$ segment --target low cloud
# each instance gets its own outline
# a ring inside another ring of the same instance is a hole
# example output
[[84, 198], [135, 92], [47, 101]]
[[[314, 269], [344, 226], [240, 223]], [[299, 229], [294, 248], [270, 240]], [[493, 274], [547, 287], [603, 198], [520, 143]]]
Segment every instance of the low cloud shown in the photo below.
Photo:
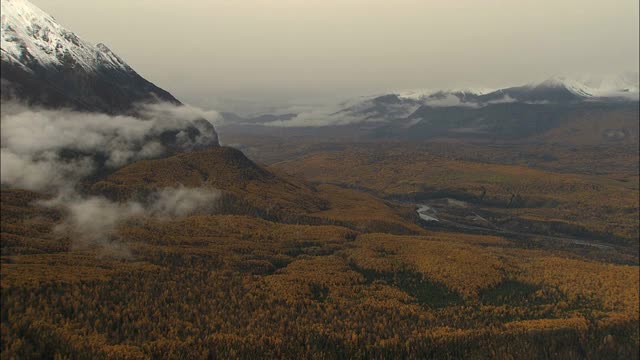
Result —
[[447, 93], [442, 96], [429, 98], [424, 99], [425, 105], [432, 107], [466, 107], [477, 108], [481, 106], [478, 103], [472, 102], [464, 102], [457, 96], [453, 94]]
[[72, 160], [64, 160], [56, 153], [52, 151], [48, 151], [37, 154], [33, 154], [14, 152], [10, 149], [2, 148], [0, 151], [0, 172], [1, 184], [31, 190], [48, 190], [57, 192], [62, 188], [73, 187], [78, 180], [92, 174], [95, 170], [95, 165], [92, 159], [88, 157], [84, 157]]
[[[359, 98], [330, 107], [310, 109], [301, 112], [294, 118], [269, 122], [264, 124], [265, 126], [284, 127], [312, 127], [335, 126], [358, 124], [390, 122], [408, 117], [422, 105], [433, 107], [459, 107], [478, 108], [488, 105], [471, 101], [463, 101], [453, 93], [444, 93], [439, 96], [412, 95], [412, 96], [400, 95], [400, 102], [391, 102], [383, 103], [374, 101], [376, 97]], [[509, 102], [513, 99], [506, 98], [497, 100], [493, 103]]]
[[346, 113], [335, 113], [331, 110], [323, 109], [318, 109], [307, 112], [303, 112], [288, 120], [280, 120], [269, 122], [264, 124], [265, 126], [284, 127], [312, 127], [335, 126], [366, 122], [371, 122], [372, 120], [365, 117]]
[[[62, 110], [49, 110], [33, 108], [13, 103], [3, 103], [1, 118], [1, 184], [34, 190], [52, 190], [76, 182], [94, 172], [100, 167], [116, 168], [138, 160], [156, 157], [166, 153], [167, 149], [160, 141], [162, 135], [171, 132], [175, 133], [175, 146], [181, 151], [217, 143], [217, 135], [209, 119], [217, 119], [217, 113], [204, 111], [190, 106], [177, 106], [170, 104], [139, 105], [139, 117], [110, 115]], [[195, 133], [188, 129], [198, 129]]]
[[[219, 193], [212, 189], [167, 188], [159, 190], [140, 202], [115, 202], [103, 197], [84, 195], [77, 190], [77, 185], [80, 181], [101, 171], [118, 168], [139, 160], [162, 156], [169, 151], [184, 151], [218, 144], [217, 135], [212, 125], [219, 117], [216, 112], [202, 110], [189, 106], [176, 106], [172, 104], [150, 104], [137, 106], [136, 116], [115, 116], [66, 110], [52, 110], [29, 107], [20, 104], [7, 102], [2, 104], [1, 123], [0, 174], [2, 186], [45, 192], [54, 196], [49, 200], [39, 202], [43, 206], [60, 209], [67, 215], [55, 230], [72, 238], [72, 248], [100, 248], [102, 254], [123, 257], [128, 256], [128, 250], [117, 238], [117, 228], [125, 222], [146, 217], [166, 218], [213, 211]], [[164, 142], [168, 136], [172, 141]]]
[[97, 248], [101, 254], [119, 257], [126, 257], [130, 256], [129, 250], [118, 237], [118, 228], [128, 222], [142, 220], [147, 217], [169, 218], [211, 213], [215, 210], [220, 193], [214, 189], [179, 187], [181, 188], [164, 188], [150, 195], [143, 201], [115, 202], [101, 196], [93, 196], [85, 197], [74, 191], [63, 192], [52, 199], [38, 202], [40, 206], [61, 209], [65, 215], [64, 220], [54, 229], [57, 234], [69, 236], [72, 240], [72, 248], [78, 250]]
[[[339, 126], [364, 123], [378, 123], [385, 122], [406, 117], [418, 108], [420, 104], [412, 103], [393, 103], [381, 105], [375, 104], [371, 97], [365, 97], [343, 102], [337, 105], [305, 109], [292, 118], [287, 120], [280, 120], [271, 122], [264, 124], [265, 126], [286, 127], [312, 127]], [[378, 107], [385, 108], [380, 112]]]
[[151, 216], [164, 218], [169, 217], [180, 217], [192, 215], [195, 213], [208, 213], [214, 211], [216, 206], [216, 202], [219, 198], [220, 194], [217, 190], [211, 189], [178, 187], [180, 188], [168, 188], [162, 189], [151, 196], [149, 203], [145, 208], [147, 214]]
[[502, 98], [488, 101], [487, 104], [495, 104], [510, 103], [517, 102], [518, 100], [513, 98], [506, 94]]
[[73, 192], [60, 195], [51, 200], [41, 202], [38, 204], [47, 207], [62, 209], [65, 214], [64, 220], [54, 230], [58, 235], [67, 236], [72, 240], [71, 246], [72, 250], [98, 249], [100, 254], [123, 258], [130, 257], [129, 249], [115, 238], [116, 229], [130, 219], [142, 216], [145, 209], [138, 203], [116, 203], [102, 197], [94, 197], [84, 198], [77, 193]]

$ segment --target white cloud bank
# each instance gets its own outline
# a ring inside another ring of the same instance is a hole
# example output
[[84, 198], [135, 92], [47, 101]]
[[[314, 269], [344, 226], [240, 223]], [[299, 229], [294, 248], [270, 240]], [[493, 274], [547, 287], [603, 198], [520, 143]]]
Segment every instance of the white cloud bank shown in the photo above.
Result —
[[[175, 146], [182, 151], [217, 143], [217, 135], [212, 125], [202, 119], [218, 119], [217, 113], [198, 109], [190, 106], [177, 106], [169, 104], [156, 104], [140, 106], [140, 117], [121, 116], [60, 110], [49, 110], [29, 108], [19, 104], [3, 103], [0, 117], [1, 159], [1, 184], [33, 190], [49, 190], [76, 182], [94, 172], [100, 166], [116, 168], [137, 160], [157, 157], [168, 151], [160, 140], [162, 133], [175, 132]], [[189, 128], [198, 129], [197, 133], [189, 132]]]
[[42, 206], [62, 209], [65, 214], [64, 220], [54, 230], [60, 235], [68, 235], [72, 240], [72, 249], [87, 249], [96, 247], [100, 249], [101, 254], [120, 257], [129, 257], [129, 249], [119, 241], [117, 228], [129, 221], [139, 220], [147, 217], [168, 218], [188, 216], [198, 213], [210, 213], [215, 210], [220, 193], [214, 189], [178, 187], [180, 188], [164, 188], [152, 194], [143, 202], [132, 201], [122, 202], [115, 202], [100, 196], [94, 196], [84, 197], [74, 191], [64, 192], [49, 200], [38, 202]]
[[118, 226], [131, 219], [149, 216], [162, 218], [191, 215], [196, 212], [212, 212], [220, 193], [213, 189], [168, 188], [157, 191], [142, 202], [114, 202], [102, 197], [81, 195], [76, 188], [77, 183], [103, 169], [114, 169], [138, 160], [161, 156], [169, 151], [161, 140], [167, 133], [174, 137], [169, 146], [174, 150], [182, 151], [209, 145], [218, 145], [217, 135], [211, 123], [219, 118], [216, 112], [202, 110], [189, 106], [177, 106], [170, 104], [141, 105], [137, 112], [139, 116], [114, 116], [65, 110], [45, 110], [14, 103], [3, 103], [0, 118], [0, 175], [2, 186], [45, 192], [53, 195], [52, 199], [40, 202], [40, 205], [62, 209], [66, 216], [56, 231], [69, 235], [72, 240], [72, 246], [77, 248], [98, 247], [105, 253], [116, 256], [127, 256], [129, 250], [114, 239]]

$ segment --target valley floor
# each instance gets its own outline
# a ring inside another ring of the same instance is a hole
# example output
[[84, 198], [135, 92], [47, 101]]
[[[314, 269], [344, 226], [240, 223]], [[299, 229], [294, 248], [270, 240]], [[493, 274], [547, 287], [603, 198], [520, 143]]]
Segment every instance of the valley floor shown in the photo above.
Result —
[[[289, 149], [286, 162], [276, 158], [266, 143], [254, 143], [251, 151], [272, 159], [269, 166], [254, 165], [234, 149], [220, 148], [135, 163], [84, 185], [86, 192], [124, 201], [151, 189], [169, 186], [213, 187], [225, 193], [215, 212], [171, 219], [136, 218], [121, 224], [109, 242], [78, 248], [72, 234], [57, 229], [64, 212], [40, 206], [37, 200], [49, 196], [18, 189], [2, 189], [2, 281], [2, 358], [390, 358], [509, 358], [528, 359], [637, 358], [639, 310], [637, 173], [632, 169], [614, 174], [590, 174], [574, 170], [579, 164], [564, 172], [546, 166], [507, 164], [496, 155], [491, 163], [468, 157], [447, 158], [436, 150], [375, 144], [337, 145], [300, 144]], [[428, 204], [439, 224], [419, 218], [417, 204]]]

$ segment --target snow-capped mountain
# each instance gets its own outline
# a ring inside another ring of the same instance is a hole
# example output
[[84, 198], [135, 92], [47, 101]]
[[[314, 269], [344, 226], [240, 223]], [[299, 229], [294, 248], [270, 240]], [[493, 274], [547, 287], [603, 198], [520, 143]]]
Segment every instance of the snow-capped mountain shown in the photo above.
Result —
[[[561, 103], [587, 101], [637, 101], [639, 96], [638, 73], [627, 72], [612, 76], [595, 76], [591, 75], [575, 78], [564, 76], [555, 76], [540, 82], [535, 82], [520, 86], [509, 87], [495, 90], [479, 89], [472, 89], [425, 91], [412, 91], [398, 92], [398, 97], [419, 100], [425, 105], [438, 106], [459, 106], [463, 105], [482, 106], [506, 102], [551, 103]], [[437, 101], [443, 99], [449, 99], [449, 102]]]
[[[323, 127], [325, 132], [331, 134], [348, 134], [360, 138], [420, 140], [437, 137], [469, 138], [508, 141], [539, 136], [553, 129], [565, 128], [580, 129], [594, 125], [597, 129], [582, 129], [593, 141], [636, 141], [638, 109], [638, 73], [626, 73], [610, 77], [583, 77], [579, 79], [557, 76], [538, 82], [495, 90], [477, 89], [425, 90], [395, 91], [352, 99], [335, 105], [297, 114], [287, 114], [287, 118], [251, 124], [257, 126], [294, 128], [303, 133], [307, 129]], [[230, 116], [224, 116], [230, 122], [243, 122]], [[606, 134], [624, 134], [615, 139]], [[267, 120], [274, 117], [262, 116]]]
[[352, 101], [335, 115], [359, 116], [367, 120], [377, 119], [384, 120], [401, 119], [423, 107], [434, 108], [449, 108], [453, 107], [470, 108], [480, 108], [488, 106], [509, 103], [542, 104], [574, 104], [584, 102], [605, 102], [638, 101], [639, 90], [638, 81], [638, 73], [629, 72], [613, 76], [583, 76], [578, 79], [562, 76], [555, 76], [540, 82], [494, 90], [484, 89], [416, 90], [395, 91], [387, 94], [362, 98], [357, 101]]
[[633, 100], [637, 100], [639, 93], [639, 84], [638, 73], [628, 72], [612, 76], [599, 76], [587, 75], [577, 78], [573, 78], [562, 76], [555, 76], [542, 83], [548, 86], [563, 87], [567, 89], [578, 96], [586, 98], [621, 98]]
[[102, 67], [107, 67], [124, 71], [132, 70], [126, 63], [102, 44], [94, 45], [83, 40], [57, 23], [54, 18], [27, 1], [21, 0], [2, 0], [1, 30], [2, 59], [24, 66], [28, 70], [33, 63], [46, 67], [52, 67], [64, 65], [71, 58], [79, 66], [89, 71]]
[[583, 76], [579, 77], [555, 76], [540, 82], [531, 83], [521, 86], [502, 89], [480, 96], [479, 100], [483, 102], [503, 96], [508, 96], [517, 101], [533, 103], [548, 103], [552, 104], [588, 101], [612, 102], [623, 101], [638, 101], [639, 96], [638, 83], [638, 73], [627, 72], [622, 74], [611, 76]]
[[82, 109], [114, 113], [127, 112], [136, 102], [151, 101], [165, 101], [180, 104], [171, 94], [144, 79], [104, 44], [93, 45], [62, 26], [51, 16], [26, 0], [1, 0], [0, 34], [0, 58], [2, 65], [2, 98], [16, 97], [28, 102], [51, 106], [69, 106]]

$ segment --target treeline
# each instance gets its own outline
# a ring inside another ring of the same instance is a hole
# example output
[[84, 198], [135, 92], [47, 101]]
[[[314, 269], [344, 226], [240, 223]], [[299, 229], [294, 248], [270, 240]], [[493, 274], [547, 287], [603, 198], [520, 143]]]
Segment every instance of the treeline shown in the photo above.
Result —
[[550, 320], [548, 329], [522, 327], [514, 329], [498, 326], [454, 330], [429, 327], [420, 315], [390, 308], [370, 306], [354, 310], [339, 308], [336, 304], [313, 301], [300, 301], [292, 304], [252, 289], [245, 278], [238, 276], [214, 278], [206, 272], [190, 272], [186, 275], [176, 277], [166, 271], [159, 274], [126, 275], [105, 283], [51, 284], [35, 288], [3, 288], [2, 303], [2, 358], [69, 358], [104, 359], [171, 358], [182, 359], [215, 358], [457, 358], [580, 359], [587, 358], [610, 359], [637, 359], [638, 321], [625, 321], [608, 326], [593, 321], [577, 326], [568, 319], [566, 323]]
[[123, 224], [117, 232], [117, 242], [130, 249], [130, 258], [118, 259], [103, 255], [98, 249], [72, 250], [67, 240], [49, 232], [58, 215], [42, 213], [22, 202], [30, 196], [27, 192], [2, 199], [0, 351], [2, 359], [88, 359], [307, 358], [316, 359], [377, 358], [508, 358], [529, 359], [638, 358], [638, 267], [616, 265], [582, 259], [569, 253], [522, 249], [505, 238], [440, 232], [419, 236], [363, 234], [346, 227], [331, 225], [302, 225], [273, 222], [244, 215], [202, 215], [176, 219], [148, 219]]

